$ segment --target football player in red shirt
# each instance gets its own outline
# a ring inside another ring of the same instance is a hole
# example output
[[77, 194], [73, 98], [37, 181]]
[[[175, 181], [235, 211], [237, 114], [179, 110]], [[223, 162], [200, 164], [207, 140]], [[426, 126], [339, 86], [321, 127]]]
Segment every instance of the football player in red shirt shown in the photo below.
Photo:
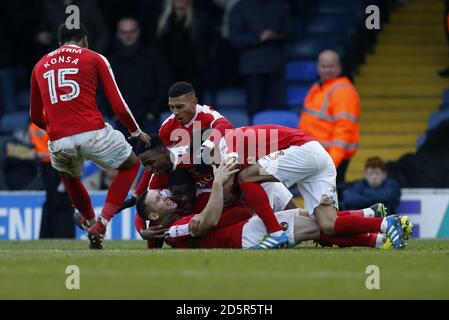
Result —
[[[264, 239], [267, 231], [261, 219], [256, 216], [252, 217], [251, 211], [246, 207], [240, 204], [227, 209], [217, 202], [224, 198], [216, 192], [222, 192], [223, 179], [227, 179], [228, 175], [226, 171], [233, 168], [232, 164], [228, 166], [222, 164], [215, 172], [216, 178], [214, 182], [210, 199], [201, 210], [182, 216], [177, 209], [177, 204], [164, 194], [154, 190], [144, 193], [138, 200], [138, 210], [143, 218], [150, 221], [154, 226], [142, 231], [141, 234], [151, 234], [153, 239], [158, 239], [161, 248], [164, 240], [174, 248], [237, 248], [250, 249]], [[321, 233], [315, 219], [308, 217], [308, 212], [302, 209], [276, 211], [276, 218], [281, 225], [288, 238], [288, 245], [293, 246], [305, 240], [315, 240], [324, 245], [331, 246], [335, 244], [342, 247], [355, 246], [382, 247], [388, 238], [383, 234], [378, 232], [352, 236], [350, 242], [344, 237], [329, 237]], [[178, 182], [180, 188], [191, 179], [180, 174]], [[193, 196], [187, 197], [186, 188], [181, 193], [190, 201], [195, 201]], [[342, 212], [339, 214], [352, 214], [357, 212]], [[149, 245], [149, 249], [155, 247]]]
[[[169, 174], [169, 190], [158, 190], [152, 189], [145, 192], [139, 197], [137, 204], [137, 214], [135, 218], [135, 225], [143, 239], [148, 240], [148, 247], [153, 248], [162, 247], [165, 232], [176, 219], [187, 216], [192, 217], [201, 213], [207, 205], [211, 195], [211, 190], [207, 189], [198, 189], [190, 172], [185, 169], [178, 169]], [[234, 200], [228, 207], [224, 208], [217, 229], [250, 218], [252, 215], [242, 203], [238, 200]], [[148, 229], [146, 221], [153, 221]], [[158, 214], [164, 215], [164, 219], [158, 219]], [[154, 222], [158, 223], [156, 226]]]
[[[105, 123], [96, 103], [97, 88], [101, 84], [114, 112], [122, 123], [129, 131], [132, 139], [136, 139], [149, 147], [150, 141], [149, 135], [141, 131], [118, 88], [110, 64], [104, 56], [88, 49], [87, 33], [83, 26], [78, 29], [68, 29], [65, 25], [61, 25], [59, 32], [60, 47], [46, 55], [35, 65], [31, 78], [31, 93], [30, 112], [32, 122], [49, 133], [49, 147], [52, 165], [61, 175], [73, 205], [83, 216], [90, 241], [90, 248], [101, 249], [107, 225], [125, 198], [136, 176], [139, 166], [139, 160], [122, 134]], [[102, 168], [120, 171], [109, 188], [105, 204], [102, 210], [100, 219], [95, 223], [95, 215], [89, 195], [80, 180], [84, 158], [92, 160]]]
[[[197, 139], [199, 145], [206, 149], [204, 153], [207, 154], [207, 150], [212, 150], [217, 142], [213, 137], [208, 138], [203, 143], [200, 131], [207, 129], [216, 129], [223, 137], [226, 129], [232, 129], [233, 127], [231, 123], [217, 111], [211, 107], [206, 105], [200, 105], [196, 97], [193, 85], [187, 82], [177, 82], [170, 87], [168, 93], [168, 103], [172, 115], [163, 122], [159, 131], [159, 136], [163, 143], [168, 148], [186, 147], [190, 145], [194, 137], [194, 131], [200, 135]], [[151, 177], [153, 172], [149, 171], [145, 171], [133, 195], [118, 209], [121, 210], [135, 205], [138, 196], [148, 189]], [[199, 183], [204, 183], [210, 187], [213, 179], [212, 169], [195, 176]]]
[[328, 236], [340, 235], [361, 234], [380, 231], [386, 232], [395, 248], [404, 248], [406, 244], [406, 236], [403, 231], [408, 223], [407, 218], [401, 221], [400, 217], [395, 215], [384, 218], [367, 218], [354, 215], [337, 215], [338, 203], [336, 188], [336, 170], [332, 159], [322, 146], [305, 132], [287, 127], [268, 125], [229, 129], [219, 143], [220, 154], [225, 161], [228, 157], [238, 158], [243, 170], [237, 175], [237, 180], [249, 206], [260, 216], [266, 226], [270, 235], [254, 248], [264, 249], [268, 247], [277, 246], [287, 240], [272, 233], [278, 225], [268, 201], [263, 192], [259, 183], [273, 181], [283, 182], [287, 187], [297, 184], [299, 190], [304, 198], [305, 208], [311, 216], [316, 218], [321, 231]]
[[[167, 148], [163, 145], [157, 136], [152, 136], [151, 140], [153, 144], [138, 155], [147, 172], [148, 171], [154, 172], [155, 175], [162, 176], [166, 175], [177, 167], [179, 163], [184, 163], [185, 158], [189, 159], [190, 155], [189, 153], [183, 153], [179, 154], [176, 150]], [[286, 244], [288, 240], [277, 220], [272, 209], [269, 211], [259, 211], [255, 210], [267, 227], [267, 229], [271, 236], [276, 237], [282, 237], [282, 244], [279, 240], [276, 246], [266, 247], [272, 249], [273, 248], [280, 247]], [[260, 192], [259, 196], [266, 198], [269, 204], [268, 196], [263, 187], [258, 184], [256, 185], [260, 187]], [[230, 180], [231, 184], [230, 183], [231, 188], [233, 180]], [[285, 189], [285, 185], [281, 187]], [[226, 195], [229, 193], [226, 190]], [[251, 203], [248, 204], [252, 207]]]
[[[335, 181], [336, 170], [327, 152], [307, 134], [298, 130], [284, 127], [265, 125], [266, 126], [245, 127], [227, 131], [224, 138], [220, 140], [218, 147], [223, 158], [228, 157], [238, 157], [244, 169], [238, 176], [238, 182], [248, 204], [262, 220], [267, 228], [268, 236], [263, 242], [255, 246], [254, 249], [268, 249], [281, 247], [287, 243], [288, 239], [276, 218], [260, 182], [279, 181], [289, 186], [297, 183], [304, 198], [307, 212], [311, 215], [317, 215], [318, 224], [324, 235], [355, 235], [381, 231], [387, 232], [396, 248], [404, 245], [405, 236], [402, 236], [405, 222], [400, 220], [396, 215], [385, 218], [366, 218], [351, 214], [337, 214], [338, 202], [335, 190]], [[161, 144], [153, 146], [138, 156], [147, 170], [152, 170], [162, 175], [168, 173], [172, 168], [173, 164], [179, 157], [171, 151], [165, 148]], [[326, 218], [330, 218], [330, 222], [336, 224], [336, 228], [326, 229]], [[345, 238], [346, 243], [351, 239]], [[333, 219], [331, 214], [335, 215]]]

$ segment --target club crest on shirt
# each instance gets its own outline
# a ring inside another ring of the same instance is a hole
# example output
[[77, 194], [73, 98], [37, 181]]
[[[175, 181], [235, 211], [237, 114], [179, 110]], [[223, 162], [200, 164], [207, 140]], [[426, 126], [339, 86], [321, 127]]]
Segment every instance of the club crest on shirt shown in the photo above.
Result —
[[278, 159], [279, 157], [284, 155], [284, 152], [282, 151], [277, 151], [277, 152], [270, 154], [267, 156], [271, 161], [274, 161]]
[[288, 230], [289, 226], [287, 222], [281, 222], [280, 225], [282, 229], [283, 232], [284, 230], [284, 232]]

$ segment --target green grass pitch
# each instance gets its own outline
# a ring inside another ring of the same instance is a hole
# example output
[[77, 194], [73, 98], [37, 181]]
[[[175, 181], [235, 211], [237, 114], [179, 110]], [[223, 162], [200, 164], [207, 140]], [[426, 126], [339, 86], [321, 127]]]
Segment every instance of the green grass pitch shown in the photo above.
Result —
[[[0, 299], [241, 299], [449, 299], [449, 240], [427, 241], [411, 240], [408, 247], [403, 251], [392, 250], [386, 251], [362, 248], [316, 248], [309, 245], [287, 250], [257, 251], [229, 250], [175, 250], [171, 249], [147, 250], [143, 241], [106, 241], [104, 251], [88, 251], [86, 241], [57, 241], [16, 242], [0, 242]], [[68, 265], [78, 265], [80, 272], [80, 290], [67, 290], [65, 283], [68, 276], [65, 272]], [[366, 267], [370, 265], [377, 265], [380, 271], [380, 289], [368, 290], [365, 285], [367, 277]]]

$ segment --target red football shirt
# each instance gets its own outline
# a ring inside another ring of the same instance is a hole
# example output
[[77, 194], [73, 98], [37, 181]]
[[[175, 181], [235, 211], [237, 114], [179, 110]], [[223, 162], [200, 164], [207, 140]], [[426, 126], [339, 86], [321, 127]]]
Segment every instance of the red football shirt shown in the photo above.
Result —
[[[212, 108], [208, 106], [197, 105], [195, 114], [190, 122], [185, 125], [182, 124], [172, 115], [165, 120], [161, 126], [159, 133], [161, 139], [166, 147], [172, 147], [176, 145], [181, 145], [181, 136], [175, 133], [178, 132], [185, 132], [189, 139], [192, 139], [193, 133], [193, 129], [206, 129], [208, 128], [215, 129], [219, 132], [221, 136], [224, 136], [227, 129], [233, 129], [232, 124], [218, 112]], [[148, 187], [152, 173], [145, 171], [141, 178], [141, 179], [135, 193], [139, 195], [143, 193]], [[203, 175], [197, 175], [197, 181], [201, 188], [207, 188], [208, 186], [207, 182], [213, 174], [211, 169], [210, 172]], [[189, 145], [191, 141], [185, 141], [184, 145]], [[214, 141], [214, 137], [210, 137], [210, 141]], [[176, 130], [183, 130], [181, 131], [174, 131]]]
[[[199, 194], [195, 200], [193, 207], [188, 213], [183, 213], [182, 211], [178, 211], [180, 216], [192, 216], [201, 212], [206, 206], [210, 196], [210, 192], [205, 192]], [[143, 220], [137, 213], [135, 216], [135, 228], [139, 231], [147, 229], [147, 221]], [[163, 243], [162, 241], [147, 240], [147, 244], [148, 248], [158, 248], [162, 247]]]
[[[197, 105], [195, 114], [190, 122], [184, 125], [175, 118], [173, 114], [162, 123], [159, 133], [159, 135], [165, 146], [172, 147], [176, 145], [181, 146], [190, 145], [193, 134], [193, 130], [196, 129], [200, 130], [209, 128], [217, 130], [221, 135], [222, 138], [225, 134], [226, 129], [232, 129], [233, 127], [229, 121], [218, 112], [209, 106], [201, 105]], [[182, 137], [188, 137], [189, 141], [182, 141]], [[210, 140], [213, 141], [214, 139], [211, 135]], [[202, 144], [202, 142], [198, 144]]]
[[255, 163], [258, 159], [277, 151], [286, 149], [292, 146], [300, 146], [309, 142], [314, 141], [313, 137], [303, 131], [287, 127], [272, 125], [260, 125], [256, 126], [250, 126], [238, 128], [232, 130], [228, 130], [225, 136], [220, 143], [220, 151], [223, 157], [238, 156], [241, 164], [246, 165]]
[[65, 45], [43, 57], [36, 65], [33, 70], [31, 80], [31, 95], [30, 112], [32, 122], [48, 132], [51, 141], [76, 134], [105, 128], [104, 120], [96, 102], [96, 93], [100, 82], [114, 112], [125, 127], [134, 135], [138, 135], [140, 131], [139, 127], [121, 94], [116, 83], [110, 64], [105, 57], [93, 51], [73, 45]]
[[202, 237], [194, 238], [188, 232], [188, 225], [193, 216], [193, 215], [184, 217], [176, 221], [170, 228], [170, 235], [166, 241], [174, 248], [242, 248], [242, 233], [243, 227], [251, 216], [251, 214], [248, 208], [242, 205], [224, 209], [219, 225]]

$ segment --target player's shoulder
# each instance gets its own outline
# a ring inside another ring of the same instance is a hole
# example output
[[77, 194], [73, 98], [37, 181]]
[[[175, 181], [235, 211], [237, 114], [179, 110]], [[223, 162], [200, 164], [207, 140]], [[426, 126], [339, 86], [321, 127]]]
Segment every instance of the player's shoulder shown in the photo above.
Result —
[[220, 113], [211, 106], [207, 105], [199, 105], [199, 104], [197, 105], [198, 113], [209, 114], [216, 114], [221, 115]]
[[174, 114], [171, 114], [170, 116], [163, 121], [160, 128], [160, 132], [163, 131], [167, 130], [172, 127], [177, 125], [177, 123], [179, 123], [175, 118]]
[[88, 49], [82, 49], [85, 50], [84, 53], [84, 54], [86, 58], [102, 62], [109, 66], [109, 62], [107, 58], [103, 55], [102, 54], [95, 51]]
[[225, 119], [220, 113], [220, 112], [216, 110], [212, 107], [207, 105], [198, 105], [197, 108], [197, 119], [201, 121], [209, 122], [213, 122], [219, 119]]

